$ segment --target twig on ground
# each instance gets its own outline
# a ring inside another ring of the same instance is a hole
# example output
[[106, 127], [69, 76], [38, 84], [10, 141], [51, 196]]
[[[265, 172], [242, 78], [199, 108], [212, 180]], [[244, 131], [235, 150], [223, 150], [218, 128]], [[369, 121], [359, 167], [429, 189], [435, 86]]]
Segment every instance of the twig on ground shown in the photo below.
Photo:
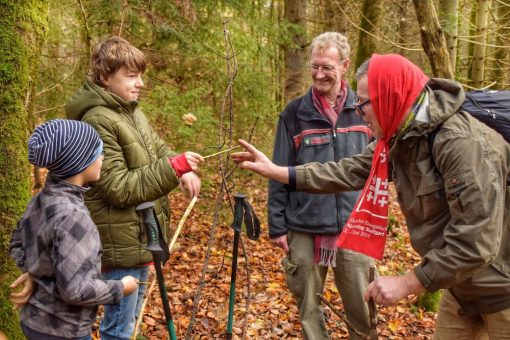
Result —
[[346, 325], [347, 327], [363, 339], [371, 340], [369, 339], [371, 339], [370, 335], [365, 334], [357, 330], [342, 312], [336, 309], [322, 294], [318, 293], [317, 294], [317, 295], [323, 303], [329, 307]]

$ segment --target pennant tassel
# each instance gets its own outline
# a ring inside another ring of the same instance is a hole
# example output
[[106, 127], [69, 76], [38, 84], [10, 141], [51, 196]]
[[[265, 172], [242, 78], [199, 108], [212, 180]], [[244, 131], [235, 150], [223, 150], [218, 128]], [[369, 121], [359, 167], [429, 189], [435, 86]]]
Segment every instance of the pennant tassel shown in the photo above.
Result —
[[320, 248], [316, 247], [315, 250], [314, 263], [315, 263], [321, 266], [327, 266], [336, 267], [336, 255], [337, 251], [336, 248], [330, 249], [332, 248]]

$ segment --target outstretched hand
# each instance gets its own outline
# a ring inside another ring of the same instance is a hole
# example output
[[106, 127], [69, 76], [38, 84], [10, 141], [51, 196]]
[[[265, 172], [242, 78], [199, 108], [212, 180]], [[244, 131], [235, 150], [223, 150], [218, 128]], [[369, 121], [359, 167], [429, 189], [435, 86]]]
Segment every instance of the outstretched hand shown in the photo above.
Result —
[[14, 289], [18, 287], [23, 284], [23, 288], [20, 292], [16, 293], [10, 293], [10, 300], [16, 310], [20, 309], [22, 307], [27, 303], [35, 287], [35, 283], [34, 282], [28, 273], [22, 273], [10, 286], [11, 289]]
[[239, 138], [238, 143], [247, 151], [241, 152], [236, 152], [231, 154], [232, 160], [239, 165], [240, 168], [250, 170], [266, 178], [273, 179], [286, 184], [288, 183], [288, 169], [285, 167], [277, 166], [263, 153], [257, 149], [251, 144]]

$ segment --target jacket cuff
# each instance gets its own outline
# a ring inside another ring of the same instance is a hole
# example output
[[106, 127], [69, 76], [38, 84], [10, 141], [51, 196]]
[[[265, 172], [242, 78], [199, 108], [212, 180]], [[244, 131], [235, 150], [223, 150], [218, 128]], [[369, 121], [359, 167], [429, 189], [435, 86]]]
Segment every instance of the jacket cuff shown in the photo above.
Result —
[[295, 172], [294, 187], [295, 190], [299, 191], [299, 189], [306, 185], [306, 170], [305, 165], [297, 165], [299, 166], [295, 166], [294, 171]]
[[288, 186], [289, 190], [294, 191], [296, 190], [296, 171], [295, 167], [289, 165], [288, 170], [289, 183]]
[[124, 286], [121, 280], [115, 280], [111, 290], [111, 295], [112, 293], [113, 300], [112, 304], [119, 304], [124, 295]]
[[434, 283], [425, 272], [424, 268], [423, 267], [424, 263], [420, 264], [414, 268], [414, 272], [416, 276], [425, 289], [430, 292], [434, 292], [440, 289], [441, 287]]
[[284, 235], [286, 235], [289, 233], [286, 231], [284, 232], [277, 233], [271, 234], [269, 235], [270, 239], [274, 239]]
[[184, 153], [174, 157], [168, 158], [170, 165], [172, 166], [175, 171], [178, 178], [180, 178], [186, 173], [192, 171], [192, 169], [186, 158]]

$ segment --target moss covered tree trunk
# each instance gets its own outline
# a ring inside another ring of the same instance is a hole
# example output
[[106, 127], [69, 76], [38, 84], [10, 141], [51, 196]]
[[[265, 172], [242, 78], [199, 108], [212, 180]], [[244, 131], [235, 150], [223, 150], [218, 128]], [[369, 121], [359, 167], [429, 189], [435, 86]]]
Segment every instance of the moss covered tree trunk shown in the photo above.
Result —
[[397, 17], [399, 18], [398, 23], [397, 38], [397, 42], [401, 47], [397, 48], [396, 52], [401, 55], [409, 59], [419, 65], [419, 62], [412, 60], [411, 53], [407, 47], [411, 45], [414, 42], [415, 36], [412, 29], [415, 24], [412, 19], [412, 4], [407, 1], [403, 1], [398, 4], [398, 11]]
[[8, 244], [12, 230], [17, 220], [21, 215], [30, 197], [30, 169], [27, 159], [26, 143], [30, 125], [30, 118], [26, 108], [30, 102], [31, 75], [35, 74], [38, 58], [47, 24], [48, 10], [48, 0], [0, 0], [0, 329], [6, 333], [9, 339], [22, 339], [17, 320], [17, 313], [13, 311], [8, 299], [10, 292], [8, 285], [19, 273], [8, 255]]

